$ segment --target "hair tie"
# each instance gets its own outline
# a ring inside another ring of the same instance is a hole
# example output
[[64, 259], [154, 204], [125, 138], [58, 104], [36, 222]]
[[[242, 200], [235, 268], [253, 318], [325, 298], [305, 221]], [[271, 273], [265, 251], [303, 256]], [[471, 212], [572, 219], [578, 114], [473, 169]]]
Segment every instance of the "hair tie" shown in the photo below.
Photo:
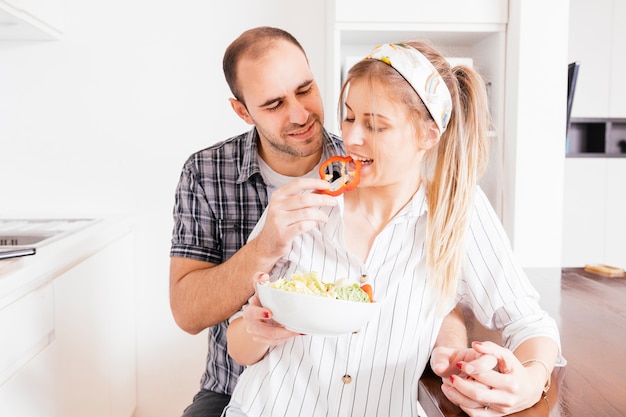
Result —
[[376, 47], [365, 59], [376, 59], [389, 65], [397, 71], [411, 86], [422, 100], [438, 127], [441, 135], [445, 131], [452, 111], [452, 102], [450, 93], [443, 79], [433, 65], [424, 55], [414, 48], [405, 44], [383, 44]]

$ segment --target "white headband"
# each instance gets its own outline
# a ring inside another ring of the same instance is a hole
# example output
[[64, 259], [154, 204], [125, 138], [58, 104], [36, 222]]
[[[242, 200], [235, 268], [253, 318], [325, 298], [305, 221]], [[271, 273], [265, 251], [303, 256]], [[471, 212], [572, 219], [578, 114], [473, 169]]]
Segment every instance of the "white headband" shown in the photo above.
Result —
[[375, 47], [365, 59], [374, 59], [379, 60], [393, 67], [414, 89], [422, 100], [438, 127], [441, 135], [445, 131], [452, 111], [452, 102], [450, 93], [444, 81], [438, 72], [427, 58], [417, 50], [405, 44], [385, 44]]

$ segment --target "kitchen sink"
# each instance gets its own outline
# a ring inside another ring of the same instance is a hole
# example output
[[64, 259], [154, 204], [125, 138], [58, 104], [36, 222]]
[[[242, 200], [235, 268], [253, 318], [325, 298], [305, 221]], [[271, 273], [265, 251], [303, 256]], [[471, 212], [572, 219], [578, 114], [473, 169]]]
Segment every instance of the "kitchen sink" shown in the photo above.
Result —
[[0, 247], [27, 246], [41, 246], [51, 241], [79, 230], [98, 220], [92, 219], [0, 219]]
[[5, 235], [0, 233], [0, 246], [25, 246], [37, 244], [56, 235], [57, 234], [33, 235], [13, 234]]

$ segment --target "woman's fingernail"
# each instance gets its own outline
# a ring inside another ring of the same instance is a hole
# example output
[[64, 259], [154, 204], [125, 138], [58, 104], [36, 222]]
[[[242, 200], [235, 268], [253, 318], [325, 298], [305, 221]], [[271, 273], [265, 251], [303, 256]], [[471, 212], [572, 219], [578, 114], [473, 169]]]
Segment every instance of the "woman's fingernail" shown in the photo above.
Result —
[[453, 383], [454, 383], [454, 375], [451, 375], [449, 378], [450, 382]]
[[265, 313], [264, 311], [264, 317], [265, 319], [269, 319], [270, 317], [270, 313], [266, 311]]
[[462, 364], [461, 362], [457, 362], [456, 365], [458, 369], [462, 369]]

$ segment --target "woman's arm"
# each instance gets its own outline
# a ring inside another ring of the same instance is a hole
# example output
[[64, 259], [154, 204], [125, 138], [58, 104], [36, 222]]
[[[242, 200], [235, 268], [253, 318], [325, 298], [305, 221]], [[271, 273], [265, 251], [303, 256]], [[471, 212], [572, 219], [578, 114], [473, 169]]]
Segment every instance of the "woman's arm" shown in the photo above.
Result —
[[261, 360], [267, 351], [269, 350], [270, 344], [265, 343], [255, 342], [250, 334], [246, 332], [244, 318], [241, 317], [234, 320], [229, 324], [227, 332], [227, 343], [229, 355], [238, 363], [243, 366], [251, 365]]

